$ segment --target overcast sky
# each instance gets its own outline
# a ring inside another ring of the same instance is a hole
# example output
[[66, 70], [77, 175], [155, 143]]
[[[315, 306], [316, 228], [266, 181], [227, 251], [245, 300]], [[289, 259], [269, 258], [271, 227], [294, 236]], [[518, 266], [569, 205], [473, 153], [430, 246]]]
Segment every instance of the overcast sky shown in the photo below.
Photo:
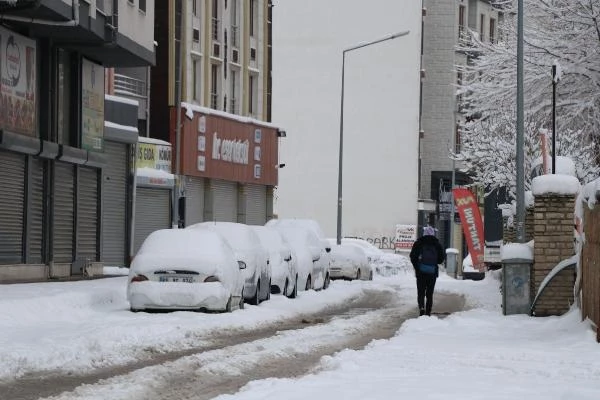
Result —
[[277, 0], [274, 7], [273, 122], [287, 131], [287, 137], [281, 140], [280, 160], [287, 165], [280, 172], [275, 208], [281, 217], [305, 217], [317, 219], [328, 236], [335, 237], [336, 231], [341, 75], [343, 49], [401, 31], [410, 30], [410, 35], [347, 53], [345, 67], [343, 234], [365, 236], [390, 235], [396, 223], [416, 223], [418, 147], [419, 74], [421, 4], [417, 1], [373, 0], [367, 2], [355, 0]]

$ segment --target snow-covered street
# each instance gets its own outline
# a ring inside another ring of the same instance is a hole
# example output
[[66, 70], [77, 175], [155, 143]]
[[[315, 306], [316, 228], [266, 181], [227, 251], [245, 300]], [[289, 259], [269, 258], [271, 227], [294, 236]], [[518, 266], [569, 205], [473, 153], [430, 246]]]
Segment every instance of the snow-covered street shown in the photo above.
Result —
[[[408, 271], [392, 277], [377, 277], [375, 281], [334, 282], [327, 291], [302, 293], [296, 301], [275, 295], [267, 302], [228, 314], [209, 314], [182, 312], [160, 314], [130, 313], [125, 296], [126, 277], [74, 282], [4, 285], [0, 298], [1, 318], [0, 370], [4, 389], [37, 377], [70, 377], [74, 389], [51, 399], [126, 399], [209, 398], [234, 391], [225, 381], [250, 382], [235, 394], [225, 394], [218, 398], [262, 399], [285, 393], [286, 398], [388, 399], [398, 397], [490, 399], [520, 398], [539, 399], [596, 399], [600, 388], [600, 348], [588, 323], [580, 322], [577, 309], [562, 317], [536, 318], [502, 315], [499, 282], [491, 273], [483, 282], [457, 281], [442, 275], [437, 283], [434, 316], [416, 318], [414, 276]], [[367, 342], [353, 343], [353, 337], [376, 331], [375, 327], [390, 327], [390, 321], [402, 322], [406, 317], [406, 322], [386, 334], [392, 338], [375, 340], [362, 349]], [[454, 296], [465, 296], [465, 311], [445, 315], [445, 303]], [[226, 335], [237, 336], [237, 344], [222, 348], [219, 339]], [[360, 300], [369, 298], [378, 309], [362, 307]], [[300, 320], [304, 326], [294, 330], [293, 322]], [[118, 372], [103, 375], [97, 372], [111, 369]], [[128, 365], [139, 365], [133, 368], [117, 369]], [[96, 376], [95, 381], [85, 380], [90, 375]], [[143, 361], [154, 359], [147, 367]], [[202, 384], [204, 392], [195, 390]]]

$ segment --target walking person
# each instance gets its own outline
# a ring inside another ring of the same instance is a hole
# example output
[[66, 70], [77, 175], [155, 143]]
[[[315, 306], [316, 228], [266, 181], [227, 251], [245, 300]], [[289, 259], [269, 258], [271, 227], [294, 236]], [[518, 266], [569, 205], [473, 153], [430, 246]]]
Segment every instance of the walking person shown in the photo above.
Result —
[[425, 315], [431, 316], [433, 302], [433, 294], [436, 281], [439, 274], [439, 269], [438, 264], [443, 263], [445, 258], [445, 253], [441, 244], [435, 235], [435, 229], [430, 226], [425, 226], [423, 230], [423, 234], [420, 238], [416, 240], [411, 249], [410, 256], [411, 262], [415, 270], [417, 286], [418, 297], [417, 297], [420, 316]]

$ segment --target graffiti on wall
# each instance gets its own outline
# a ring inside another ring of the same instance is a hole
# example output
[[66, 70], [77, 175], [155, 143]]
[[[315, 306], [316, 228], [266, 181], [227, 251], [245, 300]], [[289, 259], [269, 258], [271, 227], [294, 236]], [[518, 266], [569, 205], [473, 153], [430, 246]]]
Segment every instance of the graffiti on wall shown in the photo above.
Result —
[[394, 236], [388, 236], [364, 237], [357, 236], [354, 238], [365, 240], [371, 244], [383, 250], [394, 250], [395, 238]]

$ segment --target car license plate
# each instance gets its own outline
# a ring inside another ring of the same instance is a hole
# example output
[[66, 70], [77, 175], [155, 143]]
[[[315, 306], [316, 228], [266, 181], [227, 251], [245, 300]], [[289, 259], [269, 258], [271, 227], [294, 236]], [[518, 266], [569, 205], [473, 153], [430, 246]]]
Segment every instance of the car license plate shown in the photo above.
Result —
[[160, 276], [159, 278], [159, 282], [173, 282], [190, 283], [194, 283], [195, 281], [194, 277], [192, 276]]

